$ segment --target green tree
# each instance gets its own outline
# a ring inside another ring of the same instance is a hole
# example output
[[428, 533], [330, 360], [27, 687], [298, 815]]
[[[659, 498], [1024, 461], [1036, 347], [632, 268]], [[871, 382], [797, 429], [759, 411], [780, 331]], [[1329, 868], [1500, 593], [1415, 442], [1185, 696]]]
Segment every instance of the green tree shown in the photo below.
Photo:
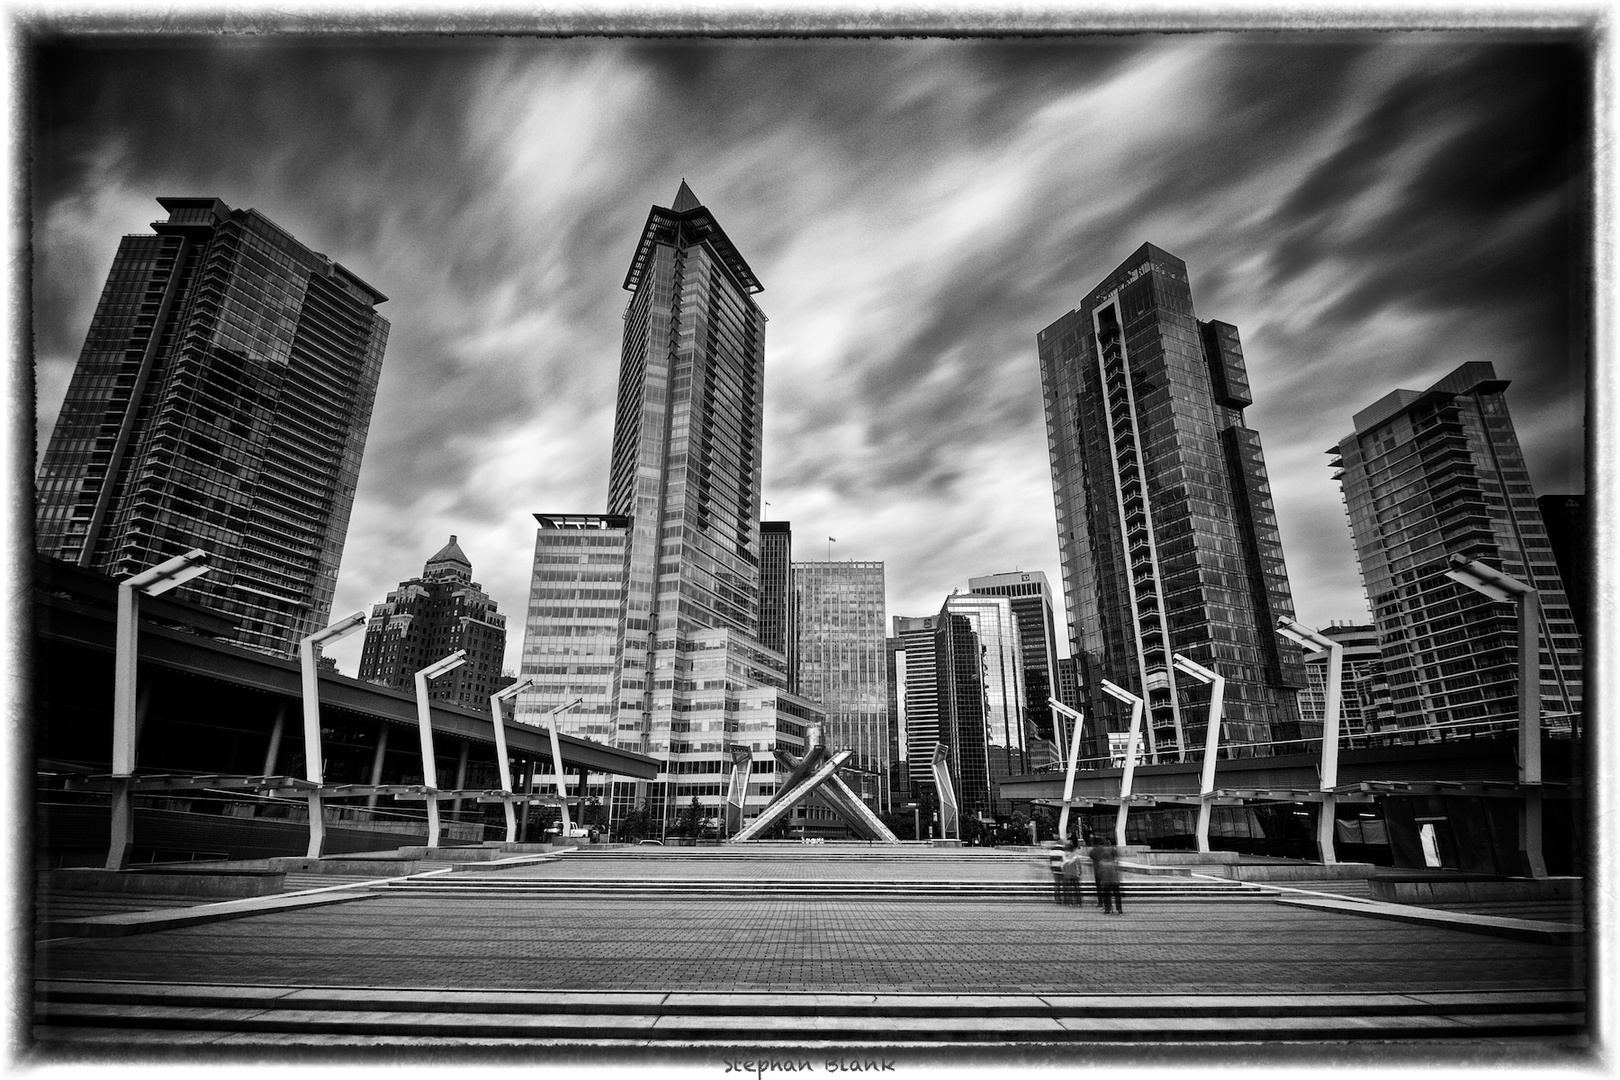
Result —
[[1056, 838], [1057, 818], [1052, 809], [1048, 807], [1034, 807], [1029, 818], [1037, 824], [1037, 842]]
[[691, 802], [681, 812], [671, 830], [672, 834], [695, 838], [700, 835], [703, 820], [705, 816], [701, 802], [697, 796], [693, 796]]

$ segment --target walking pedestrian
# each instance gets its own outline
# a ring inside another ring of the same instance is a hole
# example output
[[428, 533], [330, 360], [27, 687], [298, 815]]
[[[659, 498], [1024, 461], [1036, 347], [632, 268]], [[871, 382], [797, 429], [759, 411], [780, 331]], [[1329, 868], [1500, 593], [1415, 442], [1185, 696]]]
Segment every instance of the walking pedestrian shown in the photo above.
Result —
[[1122, 914], [1122, 894], [1120, 884], [1120, 873], [1117, 857], [1117, 850], [1112, 843], [1099, 839], [1090, 850], [1096, 885], [1098, 904], [1105, 913]]
[[1060, 902], [1079, 907], [1083, 906], [1082, 900], [1081, 881], [1082, 856], [1078, 837], [1070, 837], [1061, 866], [1062, 879], [1060, 893]]

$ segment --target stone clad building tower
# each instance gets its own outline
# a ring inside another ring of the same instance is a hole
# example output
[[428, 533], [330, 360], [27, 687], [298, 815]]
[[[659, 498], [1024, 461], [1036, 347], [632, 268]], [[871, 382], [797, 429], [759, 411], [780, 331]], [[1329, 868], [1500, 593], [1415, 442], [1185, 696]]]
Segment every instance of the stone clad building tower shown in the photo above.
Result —
[[447, 545], [427, 560], [421, 577], [403, 582], [375, 607], [367, 626], [359, 668], [360, 679], [414, 692], [414, 672], [459, 649], [467, 650], [466, 663], [429, 683], [429, 697], [475, 709], [488, 710], [488, 697], [500, 687], [506, 636], [505, 615], [496, 612], [497, 605], [472, 578], [472, 565], [452, 534]]

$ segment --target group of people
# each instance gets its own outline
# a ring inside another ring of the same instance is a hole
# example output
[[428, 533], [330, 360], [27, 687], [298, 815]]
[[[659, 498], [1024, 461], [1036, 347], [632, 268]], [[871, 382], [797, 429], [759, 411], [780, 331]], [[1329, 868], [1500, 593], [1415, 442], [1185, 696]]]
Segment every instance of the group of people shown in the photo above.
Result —
[[1113, 844], [1098, 837], [1091, 837], [1083, 855], [1079, 838], [1071, 836], [1063, 850], [1055, 881], [1056, 901], [1060, 904], [1082, 906], [1082, 864], [1088, 856], [1093, 866], [1098, 906], [1106, 913], [1122, 914], [1122, 897], [1117, 850]]

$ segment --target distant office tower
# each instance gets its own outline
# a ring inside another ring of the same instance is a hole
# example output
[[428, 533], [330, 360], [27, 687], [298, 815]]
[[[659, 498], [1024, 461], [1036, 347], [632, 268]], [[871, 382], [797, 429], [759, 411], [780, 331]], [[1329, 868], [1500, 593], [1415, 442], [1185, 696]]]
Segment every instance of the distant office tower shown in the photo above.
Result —
[[374, 308], [387, 298], [327, 257], [307, 249], [256, 210], [234, 210], [213, 198], [160, 198], [170, 218], [153, 224], [155, 235], [128, 235], [121, 241], [37, 478], [37, 547], [40, 552], [122, 578], [196, 547], [209, 552], [211, 570], [181, 590], [238, 622], [237, 641], [261, 650], [290, 656], [302, 638], [327, 624], [389, 326]]
[[825, 737], [829, 747], [854, 750], [848, 766], [884, 776], [890, 763], [886, 675], [884, 565], [881, 561], [793, 562], [792, 567], [797, 617], [796, 633], [801, 693], [826, 709]]
[[452, 534], [449, 543], [427, 561], [421, 577], [405, 581], [387, 595], [386, 602], [374, 606], [366, 631], [358, 675], [365, 681], [414, 692], [414, 672], [458, 650], [467, 650], [465, 664], [428, 683], [430, 698], [478, 709], [488, 709], [488, 698], [500, 685], [506, 638], [505, 615], [497, 613], [497, 605], [472, 578], [471, 564]]
[[[1081, 700], [1079, 686], [1078, 663], [1074, 657], [1063, 657], [1057, 661], [1057, 691], [1056, 696], [1058, 701], [1072, 708], [1079, 709]], [[1072, 728], [1070, 734], [1072, 738]]]
[[1588, 632], [1593, 553], [1591, 528], [1586, 509], [1586, 497], [1582, 494], [1540, 496], [1537, 501], [1574, 621], [1584, 641]]
[[525, 723], [542, 723], [544, 714], [579, 697], [584, 701], [557, 718], [559, 732], [608, 744], [615, 743], [617, 729], [613, 680], [617, 669], [630, 520], [621, 515], [535, 513], [538, 526], [520, 674], [533, 679], [533, 688], [518, 695], [513, 718]]
[[894, 808], [911, 798], [911, 788], [907, 768], [906, 745], [906, 728], [904, 712], [904, 667], [905, 661], [904, 642], [898, 637], [893, 636], [885, 638], [889, 755], [889, 805]]
[[[967, 618], [979, 642], [984, 703], [986, 758], [992, 797], [1003, 778], [1027, 772], [1027, 725], [1024, 715], [1026, 704], [1023, 655], [1018, 621], [1008, 597], [954, 592], [945, 602], [944, 611]], [[1008, 809], [997, 805], [998, 813]]]
[[[683, 181], [672, 207], [652, 207], [623, 286], [633, 294], [625, 312], [607, 516], [624, 536], [623, 595], [608, 691], [617, 746], [663, 759], [668, 765], [656, 784], [615, 784], [612, 811], [616, 815], [646, 798], [665, 821], [696, 796], [717, 815], [733, 746], [747, 745], [756, 755], [747, 813], [756, 812], [774, 791], [772, 748], [802, 751], [806, 724], [821, 722], [821, 709], [788, 690], [787, 656], [759, 642], [761, 597], [760, 450], [762, 432], [764, 315], [751, 297], [763, 288], [724, 231]], [[524, 670], [550, 665], [540, 640], [567, 637], [576, 624], [545, 613], [530, 616]], [[600, 666], [595, 650], [587, 667]]]
[[908, 771], [913, 791], [933, 790], [931, 766], [936, 742], [947, 744], [950, 770], [962, 814], [993, 811], [983, 649], [969, 617], [943, 610], [939, 615], [921, 618], [894, 617], [893, 628], [904, 655], [904, 712], [906, 720]]
[[[1376, 627], [1369, 625], [1334, 624], [1316, 631], [1343, 645], [1341, 680], [1340, 743], [1342, 748], [1359, 748], [1379, 743], [1381, 734], [1396, 728], [1389, 684], [1384, 672]], [[1328, 651], [1306, 653], [1304, 660], [1309, 685], [1299, 694], [1302, 722], [1308, 733], [1319, 738], [1325, 718]]]
[[791, 551], [791, 523], [783, 521], [762, 521], [760, 525], [760, 580], [761, 584], [759, 642], [783, 655], [787, 658], [788, 689], [799, 692], [795, 630], [794, 594]]
[[1378, 631], [1398, 724], [1421, 739], [1488, 731], [1518, 718], [1517, 618], [1512, 604], [1498, 603], [1444, 576], [1452, 554], [1475, 559], [1537, 588], [1541, 595], [1541, 678], [1543, 713], [1579, 713], [1582, 697], [1581, 644], [1503, 395], [1509, 382], [1497, 379], [1491, 363], [1465, 363], [1425, 391], [1396, 390], [1354, 416], [1354, 431], [1333, 451], [1368, 600]]
[[1053, 612], [1052, 596], [1046, 576], [1040, 571], [1008, 573], [970, 578], [968, 584], [972, 593], [1008, 597], [1017, 620], [1024, 665], [1023, 679], [1026, 699], [1025, 713], [1031, 734], [1028, 743], [1028, 769], [1038, 770], [1056, 767], [1067, 751], [1069, 726], [1048, 704], [1049, 698], [1056, 696], [1057, 642]]
[[[1038, 340], [1072, 654], [1079, 660], [1083, 712], [1123, 728], [1122, 708], [1099, 691], [1102, 678], [1147, 698], [1149, 723], [1144, 725], [1149, 760], [1173, 760], [1184, 750], [1201, 753], [1209, 687], [1178, 675], [1169, 662], [1178, 651], [1226, 676], [1223, 743], [1239, 754], [1265, 752], [1271, 741], [1299, 738], [1297, 690], [1305, 684], [1299, 649], [1280, 641], [1274, 627], [1294, 612], [1258, 434], [1243, 425], [1243, 408], [1252, 402], [1236, 327], [1195, 318], [1184, 262], [1150, 244], [1139, 249], [1086, 296], [1080, 306], [1041, 331]], [[1088, 731], [1086, 757], [1107, 752], [1100, 725]]]

